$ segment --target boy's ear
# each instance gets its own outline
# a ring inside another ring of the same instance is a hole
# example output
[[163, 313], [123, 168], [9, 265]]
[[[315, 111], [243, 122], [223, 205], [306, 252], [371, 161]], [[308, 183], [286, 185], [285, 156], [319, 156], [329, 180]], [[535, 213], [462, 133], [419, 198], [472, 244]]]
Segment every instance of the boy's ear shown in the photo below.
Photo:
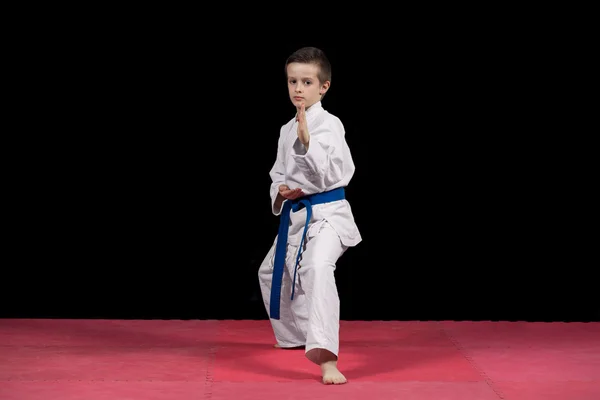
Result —
[[330, 85], [330, 81], [325, 81], [322, 86], [320, 92], [320, 94], [323, 94], [329, 89]]

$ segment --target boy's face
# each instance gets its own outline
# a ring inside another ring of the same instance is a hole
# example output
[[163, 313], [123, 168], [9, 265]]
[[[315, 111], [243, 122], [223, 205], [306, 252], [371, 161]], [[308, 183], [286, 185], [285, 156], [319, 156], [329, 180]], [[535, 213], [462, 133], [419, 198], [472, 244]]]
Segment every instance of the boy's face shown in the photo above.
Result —
[[306, 109], [321, 100], [322, 95], [329, 89], [330, 81], [320, 83], [317, 75], [319, 71], [319, 67], [315, 64], [295, 63], [290, 63], [287, 67], [287, 76], [289, 96], [293, 104], [298, 108], [304, 103]]

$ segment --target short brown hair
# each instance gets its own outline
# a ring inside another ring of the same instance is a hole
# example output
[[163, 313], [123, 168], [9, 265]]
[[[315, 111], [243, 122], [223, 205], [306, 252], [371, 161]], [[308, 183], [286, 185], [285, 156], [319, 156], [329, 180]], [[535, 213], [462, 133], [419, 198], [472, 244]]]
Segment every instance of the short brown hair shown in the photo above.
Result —
[[317, 76], [322, 85], [325, 81], [331, 81], [332, 70], [331, 65], [326, 55], [321, 49], [314, 47], [304, 47], [297, 50], [288, 57], [285, 64], [286, 72], [287, 77], [287, 68], [288, 64], [296, 62], [296, 63], [315, 64], [320, 68]]

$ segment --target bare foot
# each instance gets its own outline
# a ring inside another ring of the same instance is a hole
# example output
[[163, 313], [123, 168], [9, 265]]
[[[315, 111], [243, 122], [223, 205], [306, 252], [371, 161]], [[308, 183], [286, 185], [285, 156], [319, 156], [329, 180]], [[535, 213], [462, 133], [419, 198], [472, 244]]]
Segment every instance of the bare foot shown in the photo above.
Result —
[[337, 365], [337, 361], [326, 361], [320, 365], [322, 373], [322, 379], [324, 384], [343, 384], [347, 382], [347, 380], [343, 374], [338, 370]]

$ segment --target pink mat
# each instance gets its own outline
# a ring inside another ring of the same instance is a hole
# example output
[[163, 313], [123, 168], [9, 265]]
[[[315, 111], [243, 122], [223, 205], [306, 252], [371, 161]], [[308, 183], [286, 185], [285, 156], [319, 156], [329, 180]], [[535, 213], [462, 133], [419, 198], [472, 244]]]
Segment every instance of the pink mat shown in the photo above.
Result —
[[261, 399], [364, 399], [467, 400], [508, 399], [531, 400], [600, 400], [600, 323], [459, 322], [383, 321], [342, 321], [340, 368], [350, 382], [341, 386], [321, 385], [318, 367], [306, 360], [303, 350], [282, 350], [273, 348], [274, 339], [268, 321], [93, 320], [25, 319], [2, 319], [0, 323], [0, 400], [141, 399], [148, 400], [227, 399], [238, 400]]

